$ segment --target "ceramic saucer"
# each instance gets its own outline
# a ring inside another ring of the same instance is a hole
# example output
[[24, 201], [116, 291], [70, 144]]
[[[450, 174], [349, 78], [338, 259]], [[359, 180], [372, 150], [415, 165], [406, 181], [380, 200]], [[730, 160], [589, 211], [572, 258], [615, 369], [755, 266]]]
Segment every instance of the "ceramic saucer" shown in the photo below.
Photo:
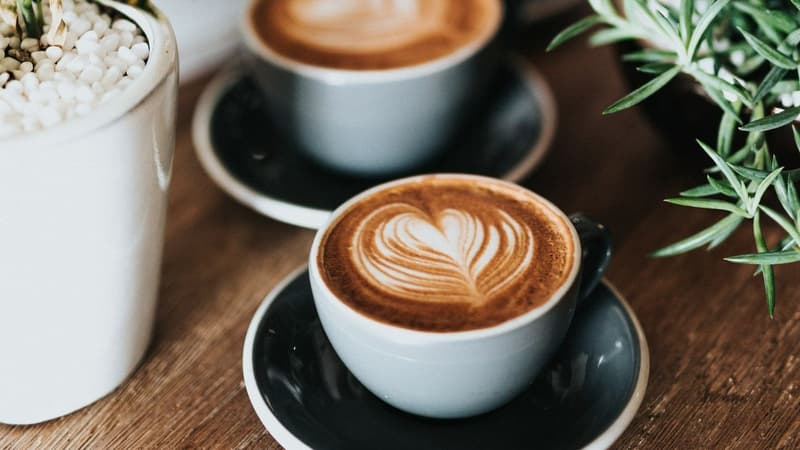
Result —
[[290, 276], [265, 299], [253, 318], [246, 336], [243, 355], [243, 372], [248, 395], [258, 416], [275, 439], [287, 449], [416, 449], [457, 450], [494, 448], [511, 449], [546, 448], [550, 449], [607, 448], [617, 439], [632, 420], [644, 396], [649, 372], [649, 353], [643, 332], [633, 312], [618, 292], [607, 282], [602, 283], [579, 308], [567, 337], [557, 355], [526, 392], [500, 409], [474, 418], [459, 420], [432, 420], [406, 414], [387, 405], [367, 391], [346, 369], [328, 342], [316, 314], [306, 269]]
[[[238, 73], [230, 73], [221, 76], [210, 84], [198, 103], [194, 117], [193, 134], [195, 148], [202, 166], [220, 187], [240, 202], [269, 217], [298, 226], [317, 228], [322, 225], [332, 210], [357, 193], [386, 180], [357, 178], [339, 175], [319, 167], [305, 158], [291, 143], [281, 140], [272, 128], [264, 100], [252, 81]], [[497, 75], [487, 89], [493, 94], [472, 123], [467, 124], [451, 146], [444, 148], [440, 159], [421, 169], [419, 173], [444, 172], [472, 173], [519, 181], [540, 163], [550, 146], [556, 125], [556, 112], [550, 88], [536, 70], [526, 63], [509, 58], [498, 70]]]

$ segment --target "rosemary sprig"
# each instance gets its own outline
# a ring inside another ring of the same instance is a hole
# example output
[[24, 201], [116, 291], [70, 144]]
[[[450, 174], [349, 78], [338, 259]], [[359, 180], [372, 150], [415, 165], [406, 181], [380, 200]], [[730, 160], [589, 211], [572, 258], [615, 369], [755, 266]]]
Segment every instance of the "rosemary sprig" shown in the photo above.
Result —
[[[552, 40], [548, 50], [552, 50], [570, 39], [598, 27], [589, 40], [594, 46], [632, 39], [644, 44], [643, 49], [623, 55], [623, 60], [641, 64], [639, 71], [655, 75], [651, 80], [608, 107], [603, 114], [621, 111], [642, 102], [680, 75], [692, 78], [722, 111], [716, 147], [697, 142], [714, 164], [707, 170], [706, 183], [684, 191], [677, 197], [665, 201], [681, 206], [723, 211], [727, 214], [719, 221], [698, 233], [652, 253], [656, 257], [671, 256], [706, 246], [713, 248], [725, 241], [745, 221], [752, 220], [755, 249], [754, 253], [724, 258], [732, 263], [757, 265], [755, 274], [763, 278], [769, 315], [773, 316], [775, 304], [775, 287], [773, 265], [800, 262], [800, 201], [796, 184], [800, 179], [800, 168], [786, 169], [778, 163], [765, 138], [765, 133], [784, 129], [799, 118], [800, 106], [792, 97], [800, 93], [800, 0], [621, 0], [615, 4], [610, 0], [589, 0], [594, 14], [565, 29]], [[764, 216], [779, 225], [784, 234], [780, 242], [770, 248], [762, 232], [762, 220]], [[763, 204], [766, 197], [774, 197], [780, 205], [780, 212]], [[796, 147], [800, 151], [800, 133], [792, 126]], [[734, 142], [746, 142], [742, 148], [733, 148]]]

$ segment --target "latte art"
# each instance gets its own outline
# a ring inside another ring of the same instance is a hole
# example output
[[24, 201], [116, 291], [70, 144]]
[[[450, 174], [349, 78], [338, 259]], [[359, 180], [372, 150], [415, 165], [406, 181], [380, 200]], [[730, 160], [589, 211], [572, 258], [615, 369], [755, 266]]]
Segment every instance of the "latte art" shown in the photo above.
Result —
[[343, 0], [332, 2], [328, 0], [297, 0], [289, 3], [284, 16], [284, 25], [287, 35], [306, 45], [338, 51], [362, 53], [372, 52], [409, 45], [423, 36], [434, 32], [446, 22], [447, 0]]
[[484, 210], [480, 215], [463, 210], [445, 209], [435, 217], [431, 217], [417, 207], [401, 202], [380, 208], [366, 217], [353, 235], [352, 256], [361, 275], [387, 294], [412, 301], [424, 296], [424, 302], [482, 304], [516, 283], [526, 272], [533, 259], [534, 241], [531, 229], [497, 208]]
[[328, 67], [362, 70], [384, 69], [418, 64], [445, 56], [491, 35], [499, 22], [501, 11], [500, 0], [260, 0], [251, 11], [251, 19], [257, 32], [268, 47], [286, 57], [310, 64]]
[[376, 320], [408, 328], [429, 331], [461, 331], [491, 326], [514, 318], [546, 303], [572, 273], [576, 246], [571, 227], [563, 215], [524, 189], [491, 179], [454, 175], [433, 175], [414, 178], [379, 189], [356, 201], [337, 216], [321, 237], [315, 258], [320, 277], [336, 298], [353, 309]]

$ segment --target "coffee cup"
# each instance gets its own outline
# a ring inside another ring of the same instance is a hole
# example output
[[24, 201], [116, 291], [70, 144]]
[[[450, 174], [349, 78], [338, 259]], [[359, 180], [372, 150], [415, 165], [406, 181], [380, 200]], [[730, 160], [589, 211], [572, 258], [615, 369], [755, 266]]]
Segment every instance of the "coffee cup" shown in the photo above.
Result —
[[491, 49], [502, 20], [503, 4], [501, 0], [351, 0], [347, 2], [250, 0], [242, 28], [249, 71], [267, 100], [272, 119], [284, 137], [294, 142], [307, 156], [333, 170], [354, 175], [372, 177], [408, 172], [432, 159], [454, 135], [480, 97], [482, 83], [489, 75], [495, 54]]
[[415, 176], [387, 183], [359, 194], [339, 207], [315, 236], [309, 258], [310, 281], [316, 308], [324, 331], [341, 360], [368, 390], [394, 407], [410, 413], [433, 418], [460, 418], [480, 414], [501, 406], [525, 390], [561, 344], [579, 301], [587, 296], [601, 279], [611, 255], [611, 244], [605, 228], [580, 215], [567, 216], [549, 201], [519, 186], [491, 178], [456, 174]]

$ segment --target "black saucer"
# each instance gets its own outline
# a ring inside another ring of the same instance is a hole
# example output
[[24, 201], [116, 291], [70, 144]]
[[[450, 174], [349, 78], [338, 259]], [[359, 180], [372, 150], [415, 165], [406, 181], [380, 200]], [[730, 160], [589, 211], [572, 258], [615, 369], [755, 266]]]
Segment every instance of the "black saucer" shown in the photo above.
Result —
[[631, 421], [644, 396], [649, 370], [649, 354], [643, 333], [632, 311], [610, 284], [602, 283], [579, 309], [565, 342], [552, 362], [525, 393], [507, 405], [491, 413], [465, 420], [430, 420], [404, 413], [387, 405], [367, 391], [345, 368], [330, 345], [317, 318], [306, 270], [289, 277], [266, 298], [251, 322], [244, 345], [243, 368], [246, 387], [255, 411], [273, 437], [287, 449], [417, 449], [550, 449], [605, 448], [611, 445]]
[[[325, 169], [306, 159], [293, 144], [282, 139], [275, 131], [266, 110], [265, 100], [252, 81], [239, 73], [227, 73], [211, 83], [199, 102], [194, 116], [193, 133], [195, 148], [203, 167], [220, 187], [242, 203], [274, 219], [300, 226], [318, 228], [333, 209], [357, 193], [386, 180], [357, 178], [338, 174]], [[555, 131], [556, 112], [549, 87], [535, 69], [521, 60], [509, 59], [499, 69], [491, 84], [486, 86], [487, 102], [436, 162], [420, 169], [417, 173], [447, 172], [480, 174], [519, 182], [539, 164], [549, 148]]]

